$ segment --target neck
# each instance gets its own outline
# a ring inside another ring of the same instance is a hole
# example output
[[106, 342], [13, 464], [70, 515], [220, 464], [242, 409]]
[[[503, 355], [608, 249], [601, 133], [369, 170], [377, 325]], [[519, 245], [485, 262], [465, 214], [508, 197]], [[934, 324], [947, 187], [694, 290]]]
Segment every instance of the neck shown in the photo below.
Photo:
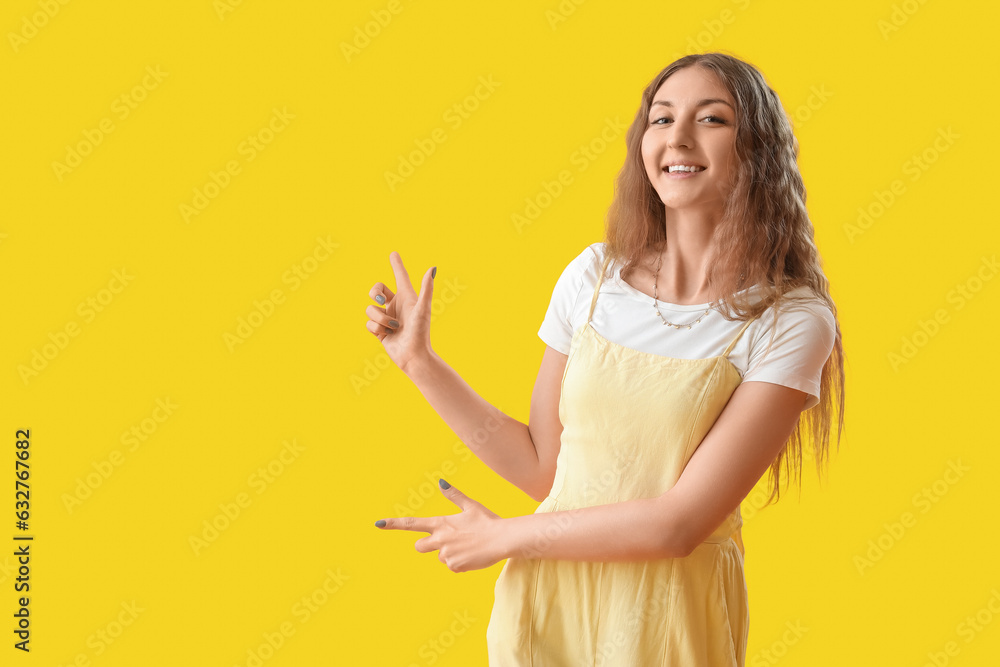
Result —
[[714, 236], [718, 225], [718, 216], [695, 210], [678, 211], [667, 209], [665, 233], [666, 237], [665, 246], [658, 252], [654, 251], [649, 268], [651, 272], [656, 272], [656, 265], [660, 263], [659, 272], [653, 276], [662, 300], [680, 304], [704, 303], [712, 301], [719, 295], [709, 294], [708, 271], [715, 254]]

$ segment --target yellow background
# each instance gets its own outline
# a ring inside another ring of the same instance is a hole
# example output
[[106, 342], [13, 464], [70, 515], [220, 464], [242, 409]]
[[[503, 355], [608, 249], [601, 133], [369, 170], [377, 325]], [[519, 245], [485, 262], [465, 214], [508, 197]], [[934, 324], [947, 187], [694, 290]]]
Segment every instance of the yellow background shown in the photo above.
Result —
[[[263, 651], [265, 665], [486, 665], [485, 634], [500, 566], [459, 575], [412, 547], [420, 533], [380, 532], [371, 524], [405, 506], [416, 516], [457, 512], [434, 485], [439, 474], [502, 516], [530, 513], [537, 505], [469, 454], [365, 328], [369, 289], [378, 281], [395, 284], [387, 256], [398, 250], [415, 281], [436, 264], [434, 349], [488, 401], [524, 422], [544, 345], [536, 334], [559, 272], [588, 244], [598, 241], [624, 150], [623, 133], [590, 160], [579, 159], [609, 121], [631, 122], [642, 89], [661, 68], [686, 51], [724, 50], [758, 65], [794, 119], [810, 210], [844, 334], [847, 359], [847, 432], [822, 485], [807, 460], [803, 487], [761, 512], [756, 491], [743, 504], [751, 617], [747, 665], [935, 664], [988, 665], [1000, 651], [1000, 576], [996, 568], [996, 347], [1000, 285], [987, 268], [998, 249], [996, 194], [995, 4], [966, 2], [569, 2], [468, 3], [388, 2], [237, 3], [10, 0], [0, 10], [3, 156], [0, 235], [3, 329], [0, 365], [1, 507], [0, 606], [3, 665], [249, 665]], [[13, 650], [13, 432], [32, 429], [32, 651]], [[527, 227], [511, 222], [565, 168], [574, 179]], [[384, 178], [437, 130], [445, 139], [394, 189]], [[240, 345], [225, 340], [277, 289], [282, 300]], [[112, 126], [69, 173], [53, 167], [103, 125]], [[227, 523], [220, 505], [239, 515], [196, 553], [190, 542], [210, 522]], [[225, 184], [196, 216], [181, 213], [214, 176]], [[120, 438], [132, 428], [148, 430], [133, 451]], [[52, 357], [36, 375], [21, 373], [44, 350]], [[456, 104], [477, 107], [458, 123], [446, 113]], [[266, 638], [283, 629], [294, 631], [269, 653]], [[90, 475], [89, 497], [66, 506]], [[314, 269], [298, 284], [288, 278], [297, 266]], [[879, 213], [860, 229], [858, 208]], [[281, 471], [262, 487], [259, 467]], [[248, 136], [263, 147], [250, 160]], [[915, 347], [897, 364], [906, 339]]]

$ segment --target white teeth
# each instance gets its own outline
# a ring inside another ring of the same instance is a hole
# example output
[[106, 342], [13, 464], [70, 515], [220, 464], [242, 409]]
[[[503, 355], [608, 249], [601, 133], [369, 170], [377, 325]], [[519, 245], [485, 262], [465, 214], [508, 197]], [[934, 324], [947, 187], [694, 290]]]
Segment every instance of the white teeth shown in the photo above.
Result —
[[668, 173], [673, 173], [678, 171], [691, 172], [695, 172], [704, 170], [704, 167], [691, 166], [687, 165], [672, 165], [668, 167]]

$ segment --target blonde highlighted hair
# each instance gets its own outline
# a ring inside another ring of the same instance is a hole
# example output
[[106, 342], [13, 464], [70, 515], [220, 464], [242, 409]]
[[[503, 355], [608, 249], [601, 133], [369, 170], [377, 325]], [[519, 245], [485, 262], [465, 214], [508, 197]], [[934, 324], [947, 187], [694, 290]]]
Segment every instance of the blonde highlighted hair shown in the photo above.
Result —
[[[803, 439], [810, 435], [819, 476], [828, 458], [831, 427], [836, 412], [838, 449], [844, 425], [844, 353], [836, 306], [832, 299], [814, 240], [814, 231], [805, 206], [806, 192], [797, 163], [798, 143], [779, 98], [755, 67], [730, 55], [716, 52], [685, 56], [666, 66], [644, 89], [638, 111], [626, 134], [627, 152], [625, 163], [617, 177], [614, 196], [606, 219], [605, 248], [611, 264], [621, 263], [623, 275], [639, 264], [650, 249], [661, 249], [666, 240], [665, 208], [646, 173], [641, 148], [654, 95], [666, 79], [682, 68], [698, 66], [714, 73], [734, 99], [736, 115], [735, 152], [737, 162], [734, 179], [716, 235], [716, 259], [709, 263], [707, 280], [712, 293], [722, 294], [720, 309], [727, 320], [746, 320], [757, 316], [770, 307], [800, 300], [787, 292], [807, 286], [813, 295], [825, 302], [834, 315], [837, 330], [833, 349], [822, 370], [819, 403], [800, 414], [796, 427], [770, 467], [770, 492], [766, 506], [779, 499], [782, 469], [801, 480]], [[759, 284], [758, 302], [744, 286]]]

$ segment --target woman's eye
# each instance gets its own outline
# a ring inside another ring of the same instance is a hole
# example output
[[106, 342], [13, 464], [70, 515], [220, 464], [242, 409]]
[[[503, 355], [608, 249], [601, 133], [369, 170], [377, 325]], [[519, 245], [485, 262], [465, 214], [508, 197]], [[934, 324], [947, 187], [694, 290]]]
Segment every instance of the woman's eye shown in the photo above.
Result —
[[[710, 115], [703, 118], [703, 120], [710, 120], [715, 123], [725, 124], [725, 120], [719, 117], [714, 116]], [[652, 120], [650, 124], [666, 124], [659, 121], [672, 121], [672, 119], [666, 117], [663, 117]]]

